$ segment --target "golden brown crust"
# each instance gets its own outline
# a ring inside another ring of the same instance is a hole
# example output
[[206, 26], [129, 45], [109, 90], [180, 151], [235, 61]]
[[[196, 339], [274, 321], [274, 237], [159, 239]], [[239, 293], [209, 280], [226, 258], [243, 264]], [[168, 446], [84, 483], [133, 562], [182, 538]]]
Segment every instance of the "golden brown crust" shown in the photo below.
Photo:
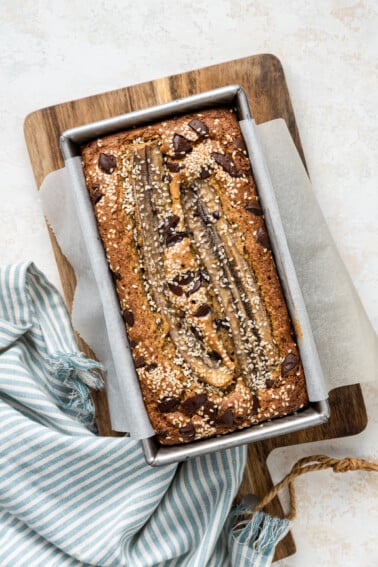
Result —
[[[123, 313], [147, 411], [160, 442], [168, 446], [225, 433], [298, 410], [308, 403], [303, 371], [269, 244], [264, 221], [237, 120], [233, 112], [227, 109], [212, 109], [109, 136], [92, 142], [82, 148], [84, 173]], [[222, 278], [214, 275], [214, 263]]]

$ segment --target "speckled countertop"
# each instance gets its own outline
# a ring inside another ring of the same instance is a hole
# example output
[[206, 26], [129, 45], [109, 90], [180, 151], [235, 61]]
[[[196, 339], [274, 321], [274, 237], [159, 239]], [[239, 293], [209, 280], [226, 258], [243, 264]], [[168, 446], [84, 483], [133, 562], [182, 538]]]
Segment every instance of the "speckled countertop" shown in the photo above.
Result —
[[[283, 63], [314, 189], [342, 256], [374, 326], [378, 330], [377, 178], [378, 156], [376, 107], [377, 99], [378, 6], [375, 0], [207, 0], [147, 0], [143, 2], [104, 0], [59, 2], [44, 0], [25, 2], [2, 0], [0, 12], [0, 161], [2, 173], [0, 181], [0, 264], [32, 259], [59, 286], [59, 279], [38, 199], [22, 131], [24, 117], [30, 112], [45, 106], [236, 58], [264, 52], [275, 53]], [[296, 555], [277, 563], [277, 567], [376, 567], [378, 563], [378, 475], [356, 472], [341, 476], [322, 471], [297, 481], [299, 508], [293, 531], [298, 550]], [[351, 455], [377, 460], [378, 417], [377, 384], [363, 387], [369, 418], [368, 428], [359, 436], [276, 450], [270, 457], [269, 464], [274, 479], [279, 480], [299, 457], [322, 452], [335, 456]]]

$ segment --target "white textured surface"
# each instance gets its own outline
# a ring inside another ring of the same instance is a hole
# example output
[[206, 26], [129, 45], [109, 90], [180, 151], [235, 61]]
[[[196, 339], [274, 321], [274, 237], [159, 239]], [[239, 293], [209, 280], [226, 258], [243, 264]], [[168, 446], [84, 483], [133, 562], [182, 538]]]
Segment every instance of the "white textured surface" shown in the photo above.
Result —
[[[378, 329], [377, 178], [377, 81], [376, 77], [378, 12], [376, 0], [311, 0], [226, 0], [130, 1], [92, 0], [88, 2], [29, 1], [2, 0], [0, 8], [0, 161], [2, 174], [0, 184], [0, 263], [31, 259], [60, 287], [59, 280], [39, 204], [22, 132], [23, 119], [28, 113], [41, 107], [154, 78], [256, 53], [269, 52], [276, 54], [283, 63], [314, 188], [339, 249], [374, 325]], [[363, 472], [337, 476], [330, 473], [317, 473], [298, 481], [299, 512], [293, 529], [298, 551], [296, 555], [280, 562], [281, 567], [375, 567], [378, 563], [378, 479]], [[364, 387], [370, 423], [363, 434], [352, 438], [281, 449], [272, 455], [269, 462], [275, 481], [285, 474], [298, 457], [319, 452], [342, 456], [349, 454], [378, 460], [377, 386]]]

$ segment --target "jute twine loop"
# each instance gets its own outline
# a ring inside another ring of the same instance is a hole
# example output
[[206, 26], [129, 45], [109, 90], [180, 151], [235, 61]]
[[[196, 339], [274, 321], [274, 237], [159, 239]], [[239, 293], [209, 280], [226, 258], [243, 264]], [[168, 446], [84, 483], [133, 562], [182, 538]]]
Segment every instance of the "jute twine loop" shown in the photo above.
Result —
[[295, 518], [297, 509], [296, 504], [296, 497], [294, 487], [294, 479], [309, 472], [324, 470], [331, 468], [334, 472], [341, 473], [359, 470], [373, 472], [378, 472], [378, 464], [361, 459], [350, 457], [339, 459], [334, 458], [323, 455], [316, 455], [303, 458], [296, 462], [289, 474], [284, 477], [254, 508], [252, 512], [261, 510], [275, 498], [278, 493], [284, 486], [288, 485], [290, 500], [290, 513], [284, 517], [292, 521]]

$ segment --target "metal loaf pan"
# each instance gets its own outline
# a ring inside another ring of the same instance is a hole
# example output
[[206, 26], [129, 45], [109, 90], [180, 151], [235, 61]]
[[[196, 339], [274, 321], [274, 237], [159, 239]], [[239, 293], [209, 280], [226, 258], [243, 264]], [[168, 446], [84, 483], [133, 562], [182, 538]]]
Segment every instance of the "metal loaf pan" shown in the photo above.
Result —
[[[236, 111], [239, 121], [243, 121], [243, 131], [259, 196], [271, 242], [274, 256], [289, 312], [295, 328], [302, 330], [297, 334], [298, 345], [304, 369], [306, 380], [324, 380], [309, 321], [293, 265], [291, 261], [268, 171], [267, 171], [245, 91], [238, 85], [232, 85], [180, 99], [164, 104], [133, 112], [77, 127], [64, 132], [61, 137], [61, 150], [65, 160], [80, 155], [80, 146], [93, 139], [188, 112], [196, 112], [202, 109], [222, 105], [231, 107]], [[153, 436], [141, 441], [147, 463], [153, 466], [158, 466], [189, 459], [203, 454], [258, 441], [319, 425], [327, 421], [329, 417], [329, 406], [327, 400], [311, 402], [308, 407], [294, 414], [252, 426], [248, 428], [217, 437], [169, 447], [162, 447]], [[119, 304], [110, 276], [108, 282], [101, 281], [101, 286], [107, 285], [114, 298], [113, 304]], [[135, 369], [130, 367], [129, 379], [137, 380]], [[105, 315], [109, 310], [104, 308]]]

